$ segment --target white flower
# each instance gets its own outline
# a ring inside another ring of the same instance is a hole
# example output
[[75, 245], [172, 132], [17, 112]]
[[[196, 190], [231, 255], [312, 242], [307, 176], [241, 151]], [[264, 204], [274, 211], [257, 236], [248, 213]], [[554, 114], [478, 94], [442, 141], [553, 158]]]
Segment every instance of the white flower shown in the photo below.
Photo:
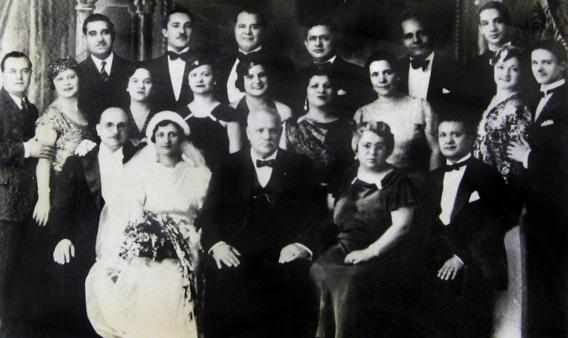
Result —
[[85, 155], [97, 145], [95, 142], [88, 140], [84, 140], [76, 147], [75, 152], [75, 154], [79, 156], [83, 156]]

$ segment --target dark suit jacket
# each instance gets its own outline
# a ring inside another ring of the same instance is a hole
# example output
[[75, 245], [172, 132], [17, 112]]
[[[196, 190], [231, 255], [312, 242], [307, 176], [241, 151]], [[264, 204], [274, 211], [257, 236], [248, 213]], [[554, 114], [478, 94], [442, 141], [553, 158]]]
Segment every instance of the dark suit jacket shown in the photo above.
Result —
[[[565, 202], [568, 197], [568, 85], [566, 84], [556, 90], [529, 131], [529, 142], [531, 149], [528, 164], [529, 183], [535, 196], [545, 199], [547, 204], [554, 205], [565, 210]], [[539, 99], [534, 97], [532, 106], [535, 113]]]
[[224, 241], [240, 250], [250, 242], [261, 240], [268, 240], [273, 246], [273, 250], [277, 253], [286, 245], [297, 242], [305, 245], [315, 253], [317, 243], [316, 236], [318, 220], [321, 213], [314, 197], [316, 186], [311, 179], [312, 173], [309, 159], [303, 156], [279, 150], [270, 180], [274, 189], [272, 196], [273, 204], [270, 228], [270, 238], [242, 238], [242, 234], [250, 230], [251, 206], [256, 177], [255, 171], [249, 151], [242, 151], [231, 155], [213, 174], [209, 193], [197, 222], [198, 226], [203, 229], [202, 242], [203, 246], [206, 252], [217, 242]]
[[38, 117], [38, 112], [35, 106], [31, 103], [29, 111], [23, 113], [3, 87], [0, 91], [0, 221], [21, 221], [31, 216], [36, 200], [36, 194], [37, 188], [36, 184], [35, 171], [36, 160], [31, 158], [25, 159], [23, 142], [27, 141], [35, 135], [35, 122]]
[[372, 92], [369, 77], [365, 75], [365, 70], [361, 67], [346, 61], [338, 55], [332, 63], [320, 65], [313, 64], [296, 72], [296, 84], [294, 92], [293, 105], [294, 113], [302, 116], [306, 97], [307, 82], [310, 74], [315, 68], [319, 67], [330, 72], [335, 79], [336, 95], [334, 105], [338, 115], [351, 119], [355, 111], [362, 106], [372, 101]]
[[[257, 54], [260, 60], [266, 60], [271, 71], [269, 75], [270, 79], [271, 94], [275, 99], [283, 102], [289, 105], [290, 97], [288, 88], [290, 77], [294, 74], [295, 66], [291, 59], [285, 56], [266, 51], [263, 47]], [[227, 82], [232, 68], [237, 58], [237, 54], [233, 54], [219, 62], [215, 66], [217, 82], [216, 91], [217, 89], [217, 97], [221, 102], [228, 103], [227, 90]]]
[[[512, 225], [514, 221], [510, 214], [509, 194], [503, 178], [495, 169], [472, 157], [469, 161], [459, 187], [450, 222], [448, 226], [450, 247], [449, 259], [454, 253], [464, 262], [466, 267], [476, 267], [476, 271], [482, 271], [483, 277], [497, 288], [505, 288], [507, 281], [506, 257], [503, 240], [505, 231]], [[420, 252], [423, 259], [431, 259], [431, 253], [428, 249], [428, 243], [432, 243], [434, 234], [443, 226], [439, 219], [441, 210], [440, 203], [443, 187], [443, 181], [445, 172], [442, 167], [433, 171], [429, 176], [425, 185], [424, 201], [416, 216], [416, 220], [420, 224], [419, 231], [423, 231], [419, 237], [425, 251]], [[470, 197], [475, 191], [479, 196], [479, 200], [469, 202]]]
[[[435, 52], [427, 95], [427, 99], [431, 104], [435, 110], [444, 97], [443, 89], [447, 89], [451, 92], [455, 92], [456, 88], [456, 81], [458, 72], [458, 68], [455, 62], [451, 59], [444, 56], [437, 52]], [[410, 62], [410, 56], [406, 56], [398, 60], [397, 70], [401, 80], [401, 88], [404, 93], [408, 93], [408, 81]]]
[[156, 111], [159, 112], [163, 110], [175, 110], [186, 105], [193, 100], [193, 94], [189, 87], [189, 83], [187, 79], [189, 68], [185, 65], [183, 79], [179, 99], [176, 101], [169, 71], [168, 56], [169, 55], [165, 54], [155, 59], [151, 60], [146, 63], [146, 67], [150, 70], [152, 76], [154, 105]]
[[[83, 156], [73, 155], [67, 159], [60, 174], [56, 176], [55, 185], [53, 192], [53, 205], [51, 213], [52, 232], [55, 239], [55, 243], [64, 238], [70, 239], [80, 251], [87, 249], [90, 254], [94, 254], [94, 242], [96, 238], [100, 214], [105, 202], [101, 194], [101, 181], [98, 157], [99, 146], [96, 146]], [[137, 149], [128, 141], [123, 147], [124, 159], [125, 164], [134, 154]], [[89, 244], [87, 248], [81, 245], [84, 240]]]
[[102, 78], [98, 69], [90, 56], [80, 64], [80, 90], [79, 94], [81, 107], [88, 115], [91, 124], [96, 124], [101, 113], [106, 109], [110, 107], [124, 107], [129, 101], [129, 97], [126, 91], [129, 77], [133, 74], [135, 64], [119, 56], [115, 53], [113, 57], [113, 62], [109, 77], [105, 83]]

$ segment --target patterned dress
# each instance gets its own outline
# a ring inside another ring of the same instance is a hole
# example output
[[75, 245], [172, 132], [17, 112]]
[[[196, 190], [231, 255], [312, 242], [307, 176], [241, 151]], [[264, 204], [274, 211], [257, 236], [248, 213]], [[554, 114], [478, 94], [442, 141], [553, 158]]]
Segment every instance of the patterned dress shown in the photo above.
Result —
[[57, 136], [55, 144], [55, 156], [52, 162], [52, 168], [56, 174], [60, 172], [67, 158], [74, 154], [76, 147], [85, 139], [95, 140], [94, 135], [88, 124], [82, 124], [74, 120], [62, 111], [55, 102], [48, 107], [36, 123], [37, 129], [44, 127], [51, 128], [56, 132]]
[[531, 115], [529, 110], [523, 102], [518, 94], [514, 94], [496, 105], [490, 105], [484, 113], [478, 127], [477, 136], [474, 147], [474, 156], [497, 169], [509, 184], [512, 176], [521, 176], [524, 170], [521, 162], [514, 161], [508, 158], [507, 153], [508, 146], [523, 139], [527, 139], [529, 127], [531, 123]]

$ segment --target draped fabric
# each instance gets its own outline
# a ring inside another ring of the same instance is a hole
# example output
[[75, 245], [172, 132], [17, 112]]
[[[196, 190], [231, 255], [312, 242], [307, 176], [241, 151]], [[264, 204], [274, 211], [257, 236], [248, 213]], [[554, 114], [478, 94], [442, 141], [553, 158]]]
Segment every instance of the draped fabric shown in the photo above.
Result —
[[75, 28], [75, 1], [18, 0], [2, 0], [0, 4], [0, 58], [10, 51], [20, 51], [28, 55], [33, 65], [32, 79], [28, 92], [29, 99], [42, 111], [54, 99], [54, 92], [50, 87], [47, 75], [47, 66], [56, 59], [66, 56], [74, 56]]

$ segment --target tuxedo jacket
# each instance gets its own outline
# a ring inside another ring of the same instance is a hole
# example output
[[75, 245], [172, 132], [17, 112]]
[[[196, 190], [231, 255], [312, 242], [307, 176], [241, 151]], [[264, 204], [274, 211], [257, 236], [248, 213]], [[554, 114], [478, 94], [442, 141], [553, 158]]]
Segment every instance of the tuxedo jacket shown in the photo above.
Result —
[[[295, 70], [295, 66], [291, 59], [285, 56], [266, 51], [264, 47], [259, 52], [255, 53], [260, 59], [266, 61], [271, 70], [269, 75], [270, 81], [271, 94], [275, 99], [283, 102], [289, 104], [290, 99], [289, 90], [289, 81]], [[217, 63], [215, 67], [217, 83], [216, 89], [217, 93], [217, 97], [221, 102], [228, 103], [227, 82], [233, 66], [237, 58], [237, 54], [235, 53]]]
[[315, 197], [317, 189], [309, 161], [306, 157], [279, 149], [269, 184], [272, 189], [271, 197], [273, 204], [270, 214], [269, 237], [257, 239], [253, 229], [253, 235], [245, 239], [241, 238], [244, 233], [251, 234], [251, 208], [254, 187], [258, 184], [255, 169], [249, 151], [242, 151], [231, 155], [213, 174], [209, 192], [200, 215], [197, 221], [198, 226], [202, 228], [202, 245], [207, 252], [218, 241], [224, 241], [240, 250], [247, 247], [248, 242], [252, 243], [258, 240], [265, 240], [274, 245], [273, 250], [277, 253], [285, 246], [295, 242], [303, 244], [315, 252], [317, 244], [317, 225], [323, 212]]
[[[455, 254], [464, 262], [466, 267], [475, 267], [474, 271], [482, 271], [483, 276], [475, 276], [479, 278], [483, 278], [497, 288], [506, 288], [507, 279], [506, 256], [504, 245], [504, 235], [506, 230], [515, 223], [510, 211], [509, 193], [503, 178], [494, 168], [472, 157], [468, 163], [457, 193], [449, 225], [445, 226], [448, 234], [450, 251], [447, 260]], [[428, 260], [432, 251], [431, 243], [436, 243], [436, 235], [444, 225], [439, 220], [441, 209], [440, 203], [443, 189], [444, 169], [440, 168], [431, 172], [425, 185], [424, 200], [417, 213], [416, 218], [421, 232], [418, 238], [424, 246], [418, 257]]]
[[129, 78], [132, 74], [135, 67], [134, 63], [119, 56], [115, 53], [113, 57], [112, 67], [107, 81], [104, 81], [100, 74], [99, 70], [90, 56], [85, 60], [79, 64], [80, 70], [80, 88], [79, 95], [81, 107], [88, 115], [91, 124], [97, 124], [100, 115], [104, 110], [110, 107], [122, 107], [129, 104], [129, 96], [126, 90]]
[[295, 114], [301, 115], [303, 111], [306, 97], [307, 83], [310, 72], [319, 67], [330, 72], [334, 78], [336, 88], [334, 105], [338, 115], [351, 119], [358, 108], [372, 101], [372, 92], [369, 77], [365, 75], [365, 70], [359, 66], [346, 61], [338, 54], [332, 63], [320, 65], [313, 64], [296, 72], [296, 83], [293, 104]]
[[[56, 176], [54, 188], [52, 192], [53, 202], [50, 218], [50, 227], [55, 243], [64, 238], [70, 239], [75, 246], [77, 251], [84, 253], [83, 257], [90, 257], [94, 259], [95, 253], [95, 244], [100, 214], [105, 202], [101, 193], [101, 178], [98, 158], [99, 146], [97, 145], [83, 156], [73, 155], [67, 159], [60, 174]], [[134, 154], [137, 149], [128, 141], [123, 147], [124, 156], [123, 163], [127, 162]]]
[[183, 79], [179, 98], [176, 100], [170, 76], [169, 70], [168, 55], [165, 54], [157, 58], [149, 61], [145, 64], [152, 76], [153, 91], [153, 95], [154, 100], [153, 105], [157, 112], [165, 110], [170, 110], [174, 111], [179, 108], [185, 106], [193, 100], [193, 94], [190, 89], [188, 79], [189, 68], [186, 63], [183, 74]]
[[[453, 60], [442, 55], [438, 52], [435, 52], [432, 66], [431, 75], [428, 88], [427, 99], [431, 104], [435, 110], [443, 99], [446, 91], [455, 92], [457, 87], [456, 80], [458, 77], [458, 68], [456, 64]], [[408, 82], [410, 62], [410, 56], [406, 56], [398, 60], [397, 70], [401, 80], [401, 88], [403, 92], [408, 94]]]
[[[555, 203], [565, 209], [565, 202], [568, 197], [568, 85], [564, 84], [556, 90], [539, 115], [537, 119], [529, 130], [529, 142], [531, 149], [528, 160], [528, 174], [529, 184], [536, 198], [545, 198], [550, 203]], [[532, 101], [532, 111], [535, 112], [540, 98], [535, 96]]]
[[35, 122], [38, 117], [37, 108], [31, 103], [27, 111], [21, 110], [3, 87], [0, 91], [0, 221], [21, 221], [31, 217], [36, 200], [37, 190], [35, 171], [36, 160], [31, 158], [24, 158], [24, 148], [23, 144], [35, 135]]

